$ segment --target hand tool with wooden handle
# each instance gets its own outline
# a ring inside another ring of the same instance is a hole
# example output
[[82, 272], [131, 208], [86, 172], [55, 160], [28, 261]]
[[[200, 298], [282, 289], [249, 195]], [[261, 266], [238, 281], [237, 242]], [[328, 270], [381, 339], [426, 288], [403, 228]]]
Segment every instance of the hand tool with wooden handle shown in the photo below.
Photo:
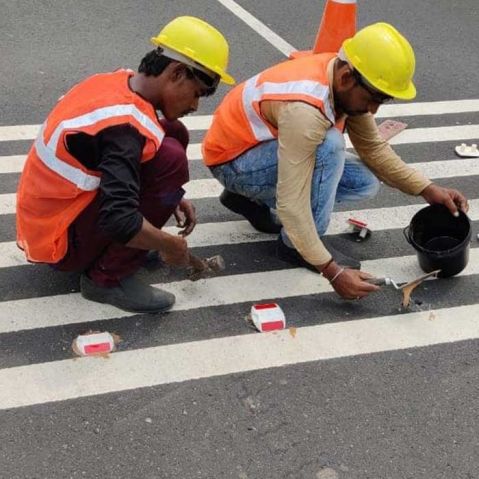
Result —
[[224, 260], [222, 256], [218, 255], [208, 258], [203, 259], [195, 256], [190, 253], [189, 260], [189, 269], [188, 278], [193, 281], [196, 281], [203, 278], [214, 276], [219, 272], [225, 270], [225, 264]]

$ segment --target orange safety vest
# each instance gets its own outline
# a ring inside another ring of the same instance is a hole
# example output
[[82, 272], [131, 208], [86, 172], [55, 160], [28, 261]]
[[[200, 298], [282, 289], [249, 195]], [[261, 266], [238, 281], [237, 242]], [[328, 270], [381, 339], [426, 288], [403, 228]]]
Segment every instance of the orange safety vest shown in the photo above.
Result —
[[28, 260], [35, 262], [56, 263], [66, 255], [68, 245], [67, 228], [94, 198], [100, 183], [100, 173], [86, 168], [66, 150], [66, 136], [82, 132], [91, 135], [114, 125], [129, 124], [136, 128], [146, 139], [140, 162], [152, 160], [160, 147], [164, 134], [153, 106], [129, 88], [128, 81], [133, 74], [131, 70], [119, 70], [111, 73], [93, 75], [75, 86], [60, 99], [41, 128], [39, 134], [28, 155], [17, 191], [17, 244], [25, 253]]
[[318, 108], [340, 132], [344, 130], [344, 118], [336, 120], [330, 98], [330, 91], [327, 70], [328, 64], [338, 54], [326, 53], [286, 61], [276, 65], [240, 84], [228, 93], [214, 114], [212, 124], [203, 141], [202, 150], [204, 161], [207, 166], [218, 165], [232, 160], [245, 151], [255, 146], [259, 143], [277, 138], [278, 134], [277, 129], [262, 116], [260, 109], [261, 102], [269, 100], [282, 101], [301, 101]]

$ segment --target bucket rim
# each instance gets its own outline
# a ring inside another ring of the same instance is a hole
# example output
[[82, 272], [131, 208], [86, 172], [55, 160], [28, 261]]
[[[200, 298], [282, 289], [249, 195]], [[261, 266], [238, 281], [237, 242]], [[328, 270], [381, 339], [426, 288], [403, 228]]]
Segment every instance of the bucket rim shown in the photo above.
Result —
[[441, 210], [444, 212], [448, 212], [451, 216], [457, 220], [461, 219], [466, 220], [470, 230], [472, 228], [472, 224], [470, 219], [468, 215], [464, 212], [462, 210], [458, 209], [459, 216], [456, 217], [452, 215], [449, 210], [445, 205], [439, 204], [431, 204], [424, 207], [417, 211], [412, 217], [410, 221], [409, 228], [416, 219], [417, 222], [418, 217], [425, 215], [435, 210]]

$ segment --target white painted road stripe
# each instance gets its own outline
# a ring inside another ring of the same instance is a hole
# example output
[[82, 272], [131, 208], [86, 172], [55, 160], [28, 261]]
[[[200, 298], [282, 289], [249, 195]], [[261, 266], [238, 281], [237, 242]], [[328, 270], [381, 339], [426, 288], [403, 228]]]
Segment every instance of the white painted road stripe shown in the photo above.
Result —
[[[212, 178], [213, 179], [197, 180], [193, 180], [184, 186], [186, 193], [185, 197], [192, 200], [195, 200], [203, 198], [213, 198], [218, 197], [223, 190], [222, 186], [216, 179]], [[15, 214], [16, 202], [16, 193], [11, 193], [9, 194], [0, 194], [0, 215], [11, 214]]]
[[[22, 125], [0, 126], [0, 141], [8, 141], [31, 140], [36, 138], [41, 125], [36, 124], [32, 125]], [[181, 119], [181, 120], [189, 130], [206, 130], [211, 124], [212, 115], [199, 115], [195, 116], [187, 117]]]
[[[479, 125], [475, 124], [473, 125], [447, 126], [443, 127], [420, 128], [404, 130], [396, 136], [389, 140], [390, 145], [408, 144], [431, 143], [450, 141], [459, 141], [474, 140], [479, 138]], [[345, 134], [346, 148], [352, 148], [352, 144], [347, 134], [346, 136]]]
[[114, 353], [107, 359], [86, 357], [3, 369], [0, 373], [0, 410], [148, 387], [293, 365], [310, 362], [441, 344], [479, 338], [479, 305], [471, 305], [420, 312], [298, 328], [294, 336], [289, 330], [272, 333], [234, 336]]
[[[419, 170], [431, 179], [436, 179], [468, 176], [479, 175], [479, 161], [475, 158], [469, 159], [449, 160], [409, 164], [413, 167]], [[186, 198], [193, 200], [208, 198], [215, 198], [219, 196], [223, 190], [223, 186], [214, 178], [193, 180], [185, 185]], [[11, 214], [15, 213], [16, 193], [0, 194], [0, 215]]]
[[375, 115], [376, 118], [415, 116], [440, 115], [449, 114], [457, 114], [479, 112], [479, 99], [465, 99], [462, 100], [426, 102], [408, 103], [395, 103], [382, 105]]
[[[9, 173], [19, 173], [23, 170], [24, 164], [26, 160], [26, 155], [13, 155], [11, 156], [0, 156], [0, 174]], [[201, 145], [200, 143], [188, 145], [187, 156], [189, 160], [202, 160]]]
[[[177, 299], [173, 311], [181, 311], [223, 305], [274, 300], [279, 301], [283, 298], [326, 293], [332, 291], [329, 282], [321, 276], [303, 268], [292, 269], [233, 275], [206, 279], [194, 282], [187, 280], [176, 282], [155, 284], [155, 286], [174, 293]], [[135, 315], [120, 310], [112, 306], [90, 302], [82, 298], [78, 292], [60, 295], [0, 302], [1, 317], [0, 322], [0, 334], [4, 333], [104, 320]], [[422, 274], [415, 255], [362, 261], [363, 270], [379, 277], [388, 276], [399, 282], [406, 282]], [[479, 275], [479, 248], [470, 249], [470, 258], [467, 268], [458, 276]], [[398, 305], [401, 296], [398, 291]]]
[[[479, 162], [475, 158], [470, 159], [448, 160], [409, 164], [420, 171], [431, 179], [436, 179], [479, 175]], [[185, 187], [186, 194], [185, 197], [192, 200], [196, 200], [204, 198], [214, 198], [219, 196], [223, 190], [222, 185], [214, 178], [191, 180]], [[18, 155], [14, 157], [0, 157], [0, 173], [20, 173], [24, 163]], [[0, 215], [11, 214], [15, 213], [16, 193], [8, 193], [4, 194], [0, 194]], [[6, 158], [6, 163], [2, 163], [2, 158]], [[13, 162], [9, 159], [13, 158]]]
[[[366, 222], [373, 231], [403, 228], [408, 225], [413, 215], [426, 204], [416, 204], [406, 206], [346, 211], [333, 213], [327, 235], [333, 235], [346, 232], [349, 228], [347, 222], [348, 218], [352, 217]], [[202, 247], [215, 245], [234, 244], [273, 240], [277, 236], [260, 233], [255, 230], [245, 221], [234, 221], [230, 222], [204, 223], [196, 225], [195, 230], [188, 239], [189, 247]], [[15, 242], [1, 242], [0, 247], [0, 268], [9, 267], [27, 264], [23, 254], [16, 246]], [[469, 200], [470, 208], [468, 215], [472, 221], [479, 221], [479, 199]], [[177, 234], [178, 229], [174, 227], [166, 227], [166, 231], [172, 234]]]
[[0, 174], [16, 173], [20, 173], [23, 169], [26, 159], [26, 155], [15, 155], [11, 156], [0, 156]]
[[389, 141], [391, 145], [418, 143], [439, 142], [461, 140], [474, 140], [479, 138], [479, 125], [475, 124], [473, 125], [466, 125], [424, 128], [409, 129], [403, 131]]
[[430, 162], [410, 163], [409, 166], [413, 167], [421, 172], [430, 179], [440, 179], [456, 177], [472, 176], [479, 175], [479, 161], [475, 158], [463, 158], [459, 159], [443, 160]]
[[[479, 99], [467, 99], [463, 100], [447, 101], [408, 103], [403, 103], [384, 105], [380, 108], [375, 117], [379, 119], [384, 118], [405, 117], [453, 114], [470, 113], [479, 111]], [[9, 126], [0, 126], [0, 141], [32, 140], [36, 138], [41, 125], [13, 125]], [[212, 115], [199, 115], [181, 119], [190, 131], [200, 130], [207, 130], [211, 124], [212, 119]]]
[[[452, 126], [423, 128], [409, 129], [403, 131], [389, 141], [390, 145], [407, 144], [415, 144], [431, 142], [458, 141], [476, 140], [479, 136], [479, 125], [476, 124], [472, 125]], [[17, 155], [11, 156], [0, 157], [6, 165], [11, 164], [11, 166], [0, 166], [0, 173], [16, 172], [11, 170], [16, 167], [18, 172], [20, 164], [23, 169], [23, 163]], [[188, 159], [192, 161], [198, 160], [202, 160], [201, 143], [193, 143], [188, 146], [187, 153]], [[352, 145], [346, 133], [345, 138], [347, 148], [351, 148]]]
[[[199, 247], [203, 247], [212, 245], [233, 244], [246, 243], [273, 240], [277, 235], [269, 235], [261, 233], [253, 229], [247, 221], [232, 221], [230, 222], [206, 223], [198, 224], [192, 236], [188, 238], [188, 244], [190, 248]], [[18, 249], [15, 242], [0, 242], [0, 268], [17, 266], [22, 265], [27, 265], [23, 252]], [[165, 230], [170, 233], [176, 235], [179, 230], [175, 227], [166, 227]]]
[[[479, 175], [479, 162], [477, 158], [465, 158], [461, 159], [455, 159], [439, 161], [414, 163], [408, 165], [416, 169], [432, 180], [459, 177], [472, 176]], [[188, 183], [185, 188], [186, 192], [186, 197], [192, 199], [196, 199], [218, 197], [223, 190], [223, 187], [215, 178], [209, 179], [193, 180]]]
[[287, 42], [259, 20], [239, 5], [234, 0], [218, 0], [222, 5], [233, 13], [257, 33], [287, 57], [294, 51], [298, 50]]

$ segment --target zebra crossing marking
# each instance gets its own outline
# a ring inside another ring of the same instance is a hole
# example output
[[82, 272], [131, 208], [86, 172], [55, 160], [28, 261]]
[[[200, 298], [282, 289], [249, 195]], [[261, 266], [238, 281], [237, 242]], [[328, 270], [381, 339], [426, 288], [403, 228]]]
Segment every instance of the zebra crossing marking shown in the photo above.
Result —
[[[287, 331], [270, 335], [250, 335], [207, 340], [115, 353], [109, 361], [89, 363], [90, 357], [80, 361], [68, 360], [10, 368], [1, 370], [0, 409], [24, 406], [131, 389], [326, 359], [444, 343], [479, 338], [479, 327], [474, 319], [479, 311], [479, 304], [458, 307], [300, 328], [293, 343]], [[180, 281], [155, 285], [175, 293], [178, 299], [173, 312], [275, 298], [329, 293], [331, 288], [324, 278], [302, 269], [289, 269], [218, 277], [198, 282]], [[77, 293], [1, 302], [0, 334], [95, 321], [133, 315], [110, 306], [87, 302]], [[255, 232], [246, 221], [199, 224], [189, 243], [193, 247], [272, 240], [274, 236]], [[337, 234], [346, 230], [346, 219], [352, 215], [374, 225], [374, 230], [401, 228], [407, 224], [414, 213], [425, 204], [349, 211], [334, 214], [327, 234]], [[376, 118], [474, 112], [479, 110], [479, 100], [459, 100], [461, 101], [387, 105], [380, 110]], [[479, 125], [452, 126], [408, 129], [394, 138], [390, 144], [398, 144], [477, 139], [479, 135]], [[364, 269], [378, 276], [386, 273], [400, 283], [420, 273], [415, 255], [370, 260], [363, 262]], [[478, 174], [477, 160], [472, 159], [436, 161], [411, 164], [431, 178], [463, 177]], [[0, 141], [30, 140], [36, 136], [38, 125], [21, 125], [13, 127], [0, 127]], [[217, 196], [221, 188], [212, 178], [192, 181], [187, 188], [191, 199]], [[0, 268], [25, 264], [13, 242], [2, 242], [0, 246]], [[21, 172], [26, 155], [0, 156], [0, 174]], [[479, 249], [471, 249], [469, 266], [458, 276], [479, 275]], [[189, 129], [208, 129], [212, 116], [185, 119]], [[14, 195], [0, 195], [0, 214], [14, 210]], [[191, 144], [188, 151], [191, 160], [201, 160], [201, 144]], [[472, 199], [470, 218], [479, 221], [479, 200]], [[268, 350], [264, 358], [258, 360], [258, 351]], [[151, 363], [162, 364], [163, 368], [151, 368]], [[429, 321], [431, 313], [435, 316], [435, 321]], [[176, 368], [168, 367], [168, 359]]]
[[21, 407], [175, 383], [325, 360], [435, 345], [479, 338], [479, 305], [472, 305], [357, 320], [298, 328], [294, 337], [287, 329], [273, 333], [240, 335], [113, 353], [108, 360], [89, 357], [63, 360], [9, 368], [0, 370], [0, 410]]
[[[412, 216], [427, 204], [423, 203], [411, 205], [369, 209], [351, 210], [340, 212], [334, 212], [331, 217], [331, 221], [326, 235], [342, 234], [350, 229], [346, 221], [352, 216], [369, 224], [374, 231], [379, 231], [403, 228], [408, 225]], [[187, 238], [189, 247], [200, 247], [257, 242], [262, 241], [271, 241], [277, 236], [258, 232], [253, 229], [247, 221], [228, 221], [226, 222], [201, 223], [196, 226], [194, 232]], [[15, 242], [0, 242], [0, 269], [3, 268], [27, 264], [23, 254], [17, 247]], [[469, 200], [470, 209], [468, 216], [473, 221], [479, 221], [479, 199]], [[175, 227], [165, 227], [165, 231], [176, 235], [179, 230]]]
[[[405, 103], [398, 103], [386, 105], [382, 105], [375, 115], [376, 118], [407, 117], [473, 113], [479, 111], [479, 99], [463, 99], [457, 100]], [[39, 131], [40, 125], [37, 124], [33, 125], [14, 125], [0, 126], [0, 142], [7, 141], [12, 141], [31, 140], [35, 139]], [[212, 115], [197, 115], [195, 116], [182, 118], [181, 120], [190, 131], [209, 129], [212, 119]]]
[[[177, 300], [172, 311], [183, 311], [216, 306], [262, 301], [277, 298], [297, 297], [307, 295], [328, 293], [332, 291], [329, 282], [320, 275], [302, 268], [289, 269], [240, 274], [210, 278], [194, 282], [187, 280], [153, 285], [175, 294]], [[133, 316], [135, 314], [122, 311], [112, 306], [88, 301], [82, 298], [79, 292], [65, 294], [6, 301], [1, 303], [2, 315], [0, 322], [0, 334], [10, 332], [51, 327]], [[362, 261], [362, 269], [378, 277], [388, 275], [398, 283], [405, 282], [422, 274], [415, 255]], [[479, 274], [479, 248], [471, 249], [469, 264], [458, 276], [467, 276]]]

